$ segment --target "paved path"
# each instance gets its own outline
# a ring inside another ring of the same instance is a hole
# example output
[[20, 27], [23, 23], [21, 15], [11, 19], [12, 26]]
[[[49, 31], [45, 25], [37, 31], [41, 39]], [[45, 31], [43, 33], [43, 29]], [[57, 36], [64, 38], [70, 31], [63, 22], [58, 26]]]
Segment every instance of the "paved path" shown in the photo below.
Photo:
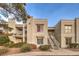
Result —
[[29, 52], [16, 54], [8, 55], [9, 56], [47, 56], [45, 55], [49, 56], [62, 55], [75, 55], [79, 56], [79, 51], [74, 51], [67, 49], [61, 49], [59, 50], [54, 50], [48, 51], [44, 52], [46, 51], [41, 52], [43, 51], [37, 52]]

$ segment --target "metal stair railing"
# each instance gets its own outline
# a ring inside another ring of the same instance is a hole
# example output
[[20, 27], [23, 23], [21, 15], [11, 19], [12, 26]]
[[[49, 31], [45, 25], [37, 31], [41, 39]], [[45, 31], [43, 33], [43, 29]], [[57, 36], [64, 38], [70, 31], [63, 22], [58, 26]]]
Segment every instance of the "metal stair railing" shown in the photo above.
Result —
[[60, 48], [60, 44], [53, 35], [50, 35], [52, 41], [53, 41], [57, 48]]
[[50, 37], [50, 35], [48, 39], [50, 46], [51, 44], [51, 48], [54, 49], [54, 44], [51, 39]]
[[53, 35], [49, 35], [49, 39], [48, 39], [50, 44], [53, 49], [59, 49], [60, 48], [60, 44], [58, 40], [56, 40], [56, 39]]

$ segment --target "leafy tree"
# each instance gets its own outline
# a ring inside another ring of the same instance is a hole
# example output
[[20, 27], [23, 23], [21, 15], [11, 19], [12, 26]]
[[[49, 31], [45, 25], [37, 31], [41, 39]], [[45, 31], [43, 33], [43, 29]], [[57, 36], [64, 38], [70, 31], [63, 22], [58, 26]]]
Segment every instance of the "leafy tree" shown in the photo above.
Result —
[[[1, 7], [7, 11], [8, 12], [7, 16], [9, 14], [13, 14], [15, 16], [16, 20], [19, 20], [17, 21], [22, 20], [23, 21], [23, 29], [25, 29], [25, 26], [24, 23], [26, 23], [28, 16], [28, 15], [25, 10], [25, 5], [27, 4], [23, 3], [2, 3], [1, 5], [0, 3], [0, 7]], [[23, 32], [23, 41], [25, 41], [24, 34], [25, 36], [25, 30]]]
[[2, 45], [11, 41], [9, 39], [8, 36], [0, 36], [0, 45]]
[[[24, 6], [27, 5], [23, 3], [1, 3], [0, 6], [1, 7], [6, 10], [8, 13], [15, 15], [15, 16], [17, 20], [20, 20], [21, 19], [21, 20], [27, 20], [27, 18], [26, 18], [27, 14], [25, 10]], [[22, 18], [22, 19], [21, 18]]]

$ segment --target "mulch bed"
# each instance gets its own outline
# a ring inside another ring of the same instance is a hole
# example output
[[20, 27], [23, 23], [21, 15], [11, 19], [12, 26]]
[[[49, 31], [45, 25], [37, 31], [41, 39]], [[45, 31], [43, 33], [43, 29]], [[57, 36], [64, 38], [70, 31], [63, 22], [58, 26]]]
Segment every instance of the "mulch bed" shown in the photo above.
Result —
[[[8, 52], [2, 55], [8, 55], [12, 54], [21, 53], [20, 50], [20, 48], [8, 48]], [[0, 46], [0, 48], [6, 48], [4, 46]]]
[[7, 55], [14, 54], [21, 53], [20, 50], [20, 48], [8, 48], [8, 52], [2, 55]]
[[20, 52], [20, 48], [9, 48], [7, 53], [6, 54], [6, 55], [11, 54], [21, 53]]

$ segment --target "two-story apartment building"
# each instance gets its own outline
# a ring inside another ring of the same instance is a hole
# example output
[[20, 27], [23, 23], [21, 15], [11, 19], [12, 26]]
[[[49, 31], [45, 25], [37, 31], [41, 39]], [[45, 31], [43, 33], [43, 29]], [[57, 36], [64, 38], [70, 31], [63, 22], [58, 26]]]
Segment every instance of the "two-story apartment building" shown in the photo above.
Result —
[[[40, 45], [47, 45], [48, 43], [48, 20], [46, 19], [37, 19], [31, 18], [31, 19], [28, 19], [27, 23], [28, 23], [27, 26], [27, 43], [30, 43], [35, 44], [39, 46]], [[28, 22], [28, 21], [30, 20], [29, 24]]]
[[[27, 23], [24, 23], [25, 27], [24, 25], [24, 30], [23, 28], [23, 24], [17, 24], [14, 18], [12, 20], [11, 18], [7, 20], [9, 21], [4, 25], [8, 25], [6, 26], [8, 27], [12, 30], [8, 31], [7, 32], [12, 35], [8, 35], [9, 39], [15, 43], [22, 42], [24, 42], [25, 41], [26, 43], [35, 44], [38, 46], [41, 45], [47, 45], [48, 43], [48, 20], [46, 19], [35, 19], [32, 17], [30, 18], [28, 18]], [[3, 26], [1, 27], [0, 28], [5, 27]], [[6, 30], [5, 28], [4, 30]], [[23, 33], [24, 31], [24, 35]], [[24, 41], [23, 40], [24, 38]]]
[[65, 19], [58, 22], [55, 27], [56, 27], [55, 30], [55, 37], [60, 43], [60, 47], [63, 48], [67, 48], [68, 47], [70, 43], [79, 43], [79, 18], [76, 18], [72, 20]]
[[8, 19], [8, 22], [0, 22], [0, 32], [1, 34], [5, 32], [6, 34], [10, 34], [8, 36], [10, 40], [14, 42], [15, 43], [22, 42], [26, 41], [24, 42], [31, 44], [36, 44], [37, 46], [42, 45], [48, 45], [48, 44], [52, 46], [52, 48], [67, 48], [68, 47], [70, 43], [78, 43], [79, 45], [79, 18], [76, 18], [72, 20], [66, 19], [61, 20], [57, 23], [55, 27], [48, 27], [48, 20], [46, 19], [38, 19], [31, 17], [27, 19], [27, 23], [24, 23], [24, 24], [25, 25], [23, 29], [23, 24], [18, 24], [16, 22], [14, 18], [12, 19]]

